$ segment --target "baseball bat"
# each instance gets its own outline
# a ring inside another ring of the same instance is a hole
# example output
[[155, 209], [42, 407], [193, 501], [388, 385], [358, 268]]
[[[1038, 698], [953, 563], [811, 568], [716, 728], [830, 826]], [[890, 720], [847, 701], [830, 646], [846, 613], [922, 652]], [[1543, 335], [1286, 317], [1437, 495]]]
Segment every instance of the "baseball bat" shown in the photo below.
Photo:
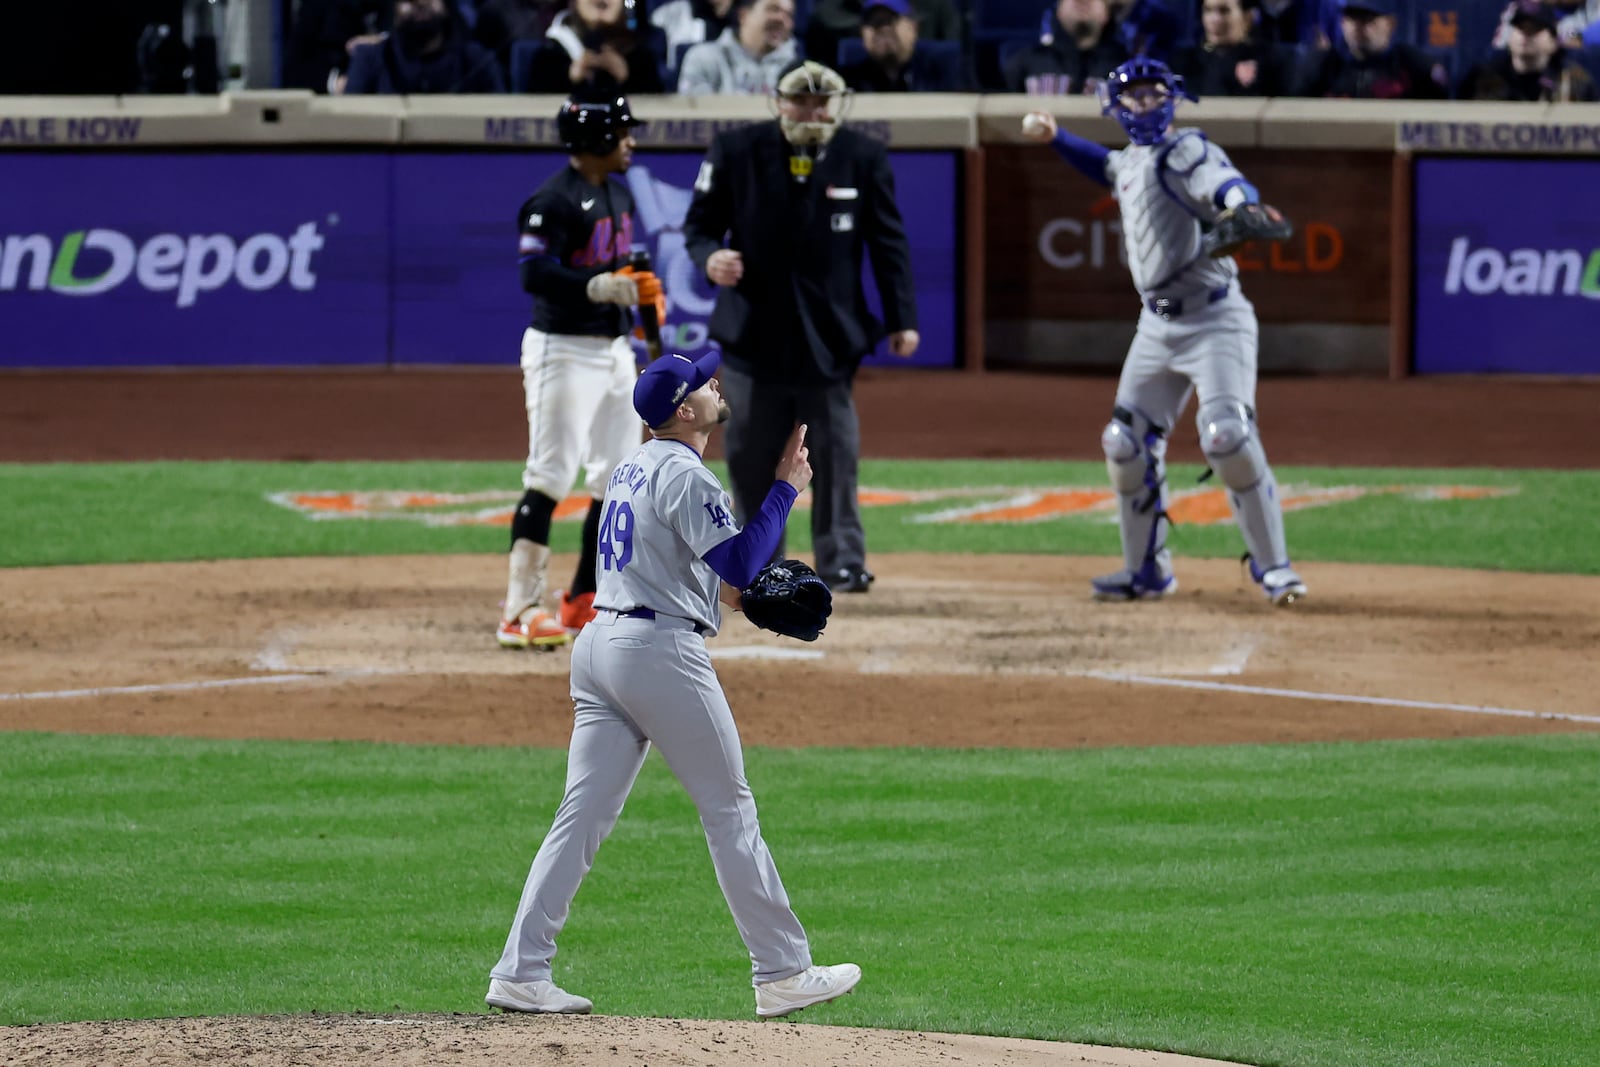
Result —
[[[649, 358], [652, 362], [663, 354], [659, 319], [654, 301], [644, 301], [637, 306]], [[652, 260], [648, 251], [640, 250], [632, 253], [628, 263], [637, 271], [648, 272], [652, 270]]]

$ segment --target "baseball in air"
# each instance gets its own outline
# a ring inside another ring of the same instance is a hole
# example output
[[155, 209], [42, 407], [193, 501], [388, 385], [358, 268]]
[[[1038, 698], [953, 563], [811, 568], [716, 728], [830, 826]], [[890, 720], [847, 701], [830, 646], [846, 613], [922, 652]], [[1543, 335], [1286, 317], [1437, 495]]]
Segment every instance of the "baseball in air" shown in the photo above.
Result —
[[1025, 135], [1034, 136], [1044, 133], [1048, 130], [1048, 124], [1045, 117], [1037, 113], [1030, 113], [1024, 116], [1022, 126]]

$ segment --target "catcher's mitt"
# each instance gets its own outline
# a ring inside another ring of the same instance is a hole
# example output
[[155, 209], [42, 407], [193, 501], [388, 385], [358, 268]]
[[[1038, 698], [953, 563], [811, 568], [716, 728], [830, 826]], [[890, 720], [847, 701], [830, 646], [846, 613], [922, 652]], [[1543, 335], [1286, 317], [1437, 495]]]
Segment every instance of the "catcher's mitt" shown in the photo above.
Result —
[[1223, 211], [1203, 237], [1204, 250], [1212, 258], [1222, 258], [1230, 255], [1242, 245], [1251, 241], [1284, 241], [1293, 234], [1293, 224], [1275, 208], [1261, 203], [1246, 203]]
[[760, 628], [805, 641], [815, 641], [820, 635], [832, 610], [832, 596], [829, 587], [811, 567], [799, 560], [787, 559], [766, 564], [747, 588], [741, 591], [742, 608], [747, 618]]

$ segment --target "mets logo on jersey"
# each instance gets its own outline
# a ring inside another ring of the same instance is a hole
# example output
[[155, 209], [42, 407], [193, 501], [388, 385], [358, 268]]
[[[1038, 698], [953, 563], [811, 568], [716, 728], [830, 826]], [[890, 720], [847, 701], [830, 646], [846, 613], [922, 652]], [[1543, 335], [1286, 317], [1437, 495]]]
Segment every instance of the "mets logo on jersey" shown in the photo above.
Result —
[[587, 244], [572, 256], [570, 265], [582, 267], [610, 264], [628, 255], [632, 246], [633, 220], [630, 212], [623, 212], [618, 219], [607, 217], [596, 220], [591, 231]]

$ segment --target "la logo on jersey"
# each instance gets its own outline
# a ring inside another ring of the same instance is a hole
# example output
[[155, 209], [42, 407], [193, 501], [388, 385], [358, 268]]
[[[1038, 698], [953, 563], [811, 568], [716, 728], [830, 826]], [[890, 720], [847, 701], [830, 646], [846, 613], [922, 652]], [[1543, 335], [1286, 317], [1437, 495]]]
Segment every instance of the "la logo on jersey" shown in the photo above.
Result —
[[726, 509], [720, 501], [707, 501], [703, 505], [715, 526], [720, 529], [730, 527], [732, 523], [732, 519]]

